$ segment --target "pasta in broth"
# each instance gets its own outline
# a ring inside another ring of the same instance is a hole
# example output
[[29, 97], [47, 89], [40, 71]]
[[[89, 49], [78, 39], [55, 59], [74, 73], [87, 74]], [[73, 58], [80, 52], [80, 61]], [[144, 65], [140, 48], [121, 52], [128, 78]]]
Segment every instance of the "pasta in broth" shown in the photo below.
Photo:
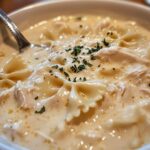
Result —
[[[87, 150], [131, 150], [136, 149], [150, 142], [150, 70], [150, 39], [149, 32], [131, 21], [127, 22], [97, 16], [60, 16], [50, 20], [41, 22], [24, 31], [24, 34], [28, 37], [31, 42], [36, 43], [46, 44], [49, 48], [41, 49], [27, 50], [21, 54], [4, 44], [1, 45], [0, 52], [0, 117], [0, 133], [5, 136], [13, 142], [26, 147], [32, 150], [58, 150]], [[8, 55], [12, 51], [14, 55]]]

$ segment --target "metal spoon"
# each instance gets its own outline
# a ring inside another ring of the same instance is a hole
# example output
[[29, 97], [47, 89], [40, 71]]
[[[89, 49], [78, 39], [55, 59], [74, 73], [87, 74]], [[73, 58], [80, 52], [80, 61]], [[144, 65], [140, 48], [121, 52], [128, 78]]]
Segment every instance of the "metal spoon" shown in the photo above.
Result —
[[150, 6], [150, 0], [145, 0], [145, 3]]
[[7, 15], [1, 8], [0, 11], [0, 21], [2, 21], [6, 26], [12, 34], [15, 39], [17, 42], [19, 50], [20, 53], [24, 51], [22, 50], [28, 47], [35, 48], [33, 47], [46, 48], [46, 47], [45, 45], [31, 44], [23, 35], [19, 30], [15, 24]]

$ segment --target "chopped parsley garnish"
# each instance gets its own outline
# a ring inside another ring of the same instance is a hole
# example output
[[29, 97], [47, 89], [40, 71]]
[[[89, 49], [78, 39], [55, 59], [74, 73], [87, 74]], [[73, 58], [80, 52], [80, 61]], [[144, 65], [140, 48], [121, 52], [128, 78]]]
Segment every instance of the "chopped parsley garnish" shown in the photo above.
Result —
[[80, 63], [80, 60], [79, 62], [78, 57], [73, 57], [73, 59], [72, 63], [76, 63], [74, 62]]
[[103, 44], [107, 47], [109, 47], [109, 43], [107, 42], [105, 38], [104, 38], [102, 42], [103, 42]]
[[87, 80], [84, 76], [83, 78], [81, 77], [77, 79], [77, 77], [74, 77], [73, 82], [82, 81], [83, 81], [83, 82]]
[[86, 81], [86, 78], [84, 76], [83, 81]]
[[51, 67], [57, 69], [58, 69], [58, 65], [54, 65], [54, 66]]
[[62, 72], [64, 71], [63, 67], [62, 66], [61, 68], [58, 69]]
[[72, 48], [69, 48], [64, 50], [67, 51], [67, 52], [72, 50], [70, 49]]
[[100, 45], [97, 41], [97, 45], [96, 46], [97, 50], [101, 49]]
[[74, 66], [71, 66], [71, 70], [75, 73], [78, 72], [78, 69], [76, 65], [72, 65]]
[[86, 54], [91, 54], [92, 52], [92, 50], [88, 48], [88, 53]]
[[91, 64], [85, 59], [83, 59], [83, 63], [88, 66], [91, 67], [93, 65]]
[[85, 69], [86, 68], [85, 65], [82, 64], [78, 66], [74, 65], [69, 68], [75, 73], [77, 73]]
[[97, 41], [96, 47], [94, 48], [90, 48], [92, 49], [88, 48], [88, 53], [86, 54], [91, 54], [98, 51], [103, 47], [101, 46], [100, 45]]
[[85, 69], [86, 68], [85, 65], [79, 65], [78, 68], [78, 72], [79, 72]]
[[64, 75], [67, 77], [69, 77], [69, 74], [66, 72], [64, 72]]
[[91, 55], [90, 58], [91, 60], [95, 60], [97, 58], [93, 55]]
[[81, 48], [82, 50], [83, 46], [76, 46], [73, 48], [73, 52], [71, 54], [75, 56], [78, 56], [81, 52]]
[[44, 113], [46, 110], [44, 105], [39, 111], [35, 111], [35, 113], [40, 114]]
[[73, 80], [73, 82], [76, 82], [76, 76]]

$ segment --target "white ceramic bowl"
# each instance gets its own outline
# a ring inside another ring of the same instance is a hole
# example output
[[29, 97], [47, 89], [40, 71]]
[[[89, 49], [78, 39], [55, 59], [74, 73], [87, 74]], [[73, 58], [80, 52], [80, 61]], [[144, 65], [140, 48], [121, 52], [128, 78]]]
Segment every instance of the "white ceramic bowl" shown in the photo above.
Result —
[[15, 23], [19, 26], [21, 30], [26, 28], [42, 20], [43, 20], [56, 16], [60, 15], [81, 14], [95, 14], [109, 16], [121, 17], [124, 19], [130, 20], [134, 20], [145, 26], [150, 29], [150, 25], [149, 27], [150, 21], [150, 8], [142, 5], [131, 2], [126, 1], [106, 0], [50, 0], [46, 1], [27, 6], [14, 12], [9, 15]]
[[[137, 4], [125, 1], [101, 0], [57, 0], [59, 1], [53, 0], [48, 0], [50, 1], [45, 1], [40, 3], [34, 4], [16, 11], [8, 15], [12, 18], [12, 19], [19, 27], [22, 30], [26, 28], [43, 20], [48, 19], [55, 16], [61, 15], [82, 14], [95, 14], [114, 17], [128, 20], [132, 20], [137, 21], [137, 22], [145, 27], [150, 29], [150, 8]], [[13, 147], [11, 144], [11, 148], [6, 146], [7, 147], [4, 146], [0, 138], [0, 148], [7, 150], [13, 149]], [[148, 145], [147, 149], [145, 146], [144, 150], [150, 150], [150, 148]], [[5, 142], [3, 142], [7, 145], [9, 143]], [[20, 149], [15, 147], [15, 150]]]

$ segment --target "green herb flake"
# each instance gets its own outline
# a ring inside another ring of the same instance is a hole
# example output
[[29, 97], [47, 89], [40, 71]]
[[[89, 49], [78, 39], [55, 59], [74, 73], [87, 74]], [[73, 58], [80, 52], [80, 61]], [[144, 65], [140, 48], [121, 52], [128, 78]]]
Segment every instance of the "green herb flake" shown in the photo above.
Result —
[[83, 80], [84, 81], [88, 80], [84, 77]]
[[82, 71], [82, 70], [86, 69], [85, 65], [79, 65], [78, 68], [78, 72]]
[[83, 59], [83, 63], [88, 66], [91, 67], [93, 65], [91, 64], [85, 59]]
[[70, 69], [75, 73], [78, 72], [78, 69], [76, 65], [73, 65], [73, 67], [72, 65]]
[[81, 48], [82, 50], [83, 46], [76, 46], [73, 48], [73, 52], [71, 54], [75, 56], [78, 56], [81, 52]]
[[71, 51], [71, 48], [68, 48], [64, 50], [67, 52]]
[[57, 69], [58, 69], [58, 65], [54, 65], [54, 66], [51, 67]]
[[109, 43], [107, 42], [105, 38], [104, 38], [102, 42], [103, 42], [104, 46], [109, 47]]
[[67, 77], [69, 77], [69, 74], [66, 72], [64, 72], [64, 75]]
[[73, 82], [76, 82], [76, 76], [73, 80]]
[[92, 60], [96, 60], [96, 57], [93, 55], [91, 55], [90, 58]]
[[41, 114], [45, 112], [46, 110], [44, 105], [39, 111], [35, 111], [36, 114]]
[[87, 54], [91, 54], [97, 52], [104, 47], [100, 46], [100, 45], [97, 41], [96, 46], [97, 47], [91, 48], [87, 48], [88, 52]]
[[62, 66], [60, 69], [59, 67], [60, 72], [63, 72], [64, 70]]
[[72, 63], [76, 63], [74, 62], [80, 63], [80, 60], [79, 62], [78, 57], [73, 57], [73, 59]]
[[92, 52], [92, 50], [90, 48], [87, 53], [87, 54], [91, 54]]

